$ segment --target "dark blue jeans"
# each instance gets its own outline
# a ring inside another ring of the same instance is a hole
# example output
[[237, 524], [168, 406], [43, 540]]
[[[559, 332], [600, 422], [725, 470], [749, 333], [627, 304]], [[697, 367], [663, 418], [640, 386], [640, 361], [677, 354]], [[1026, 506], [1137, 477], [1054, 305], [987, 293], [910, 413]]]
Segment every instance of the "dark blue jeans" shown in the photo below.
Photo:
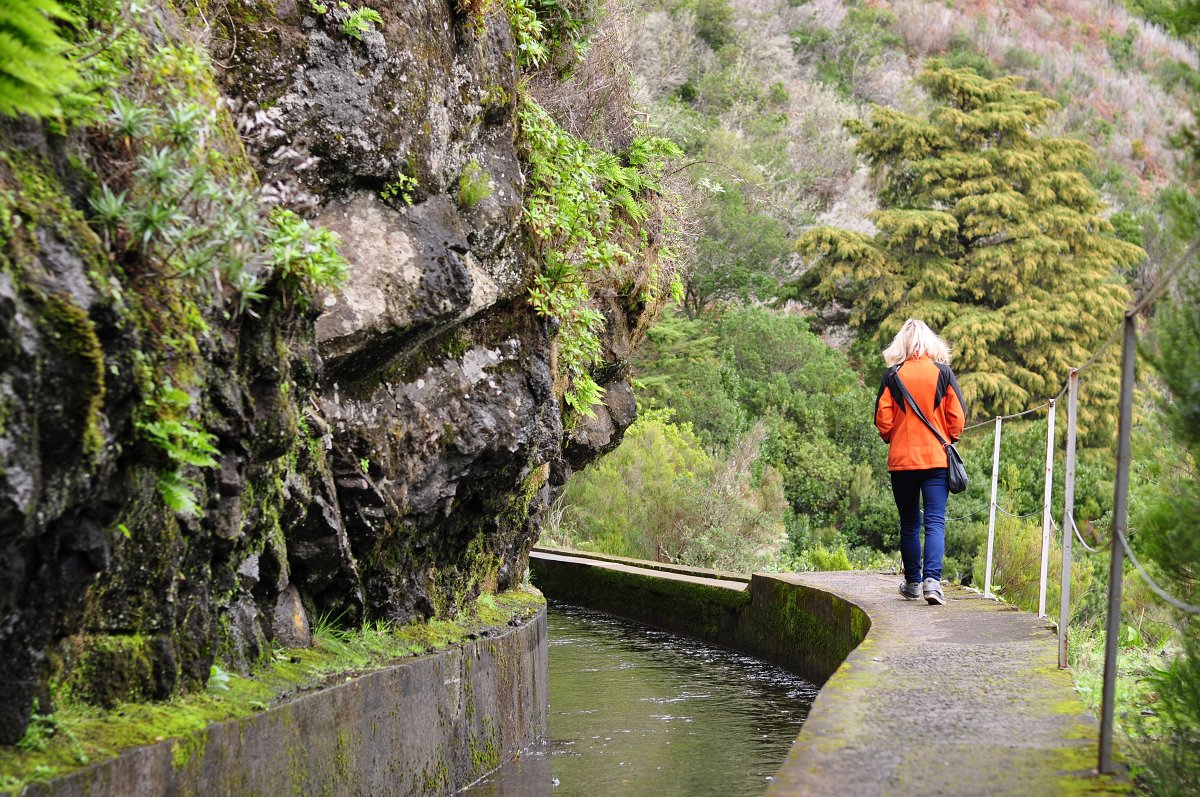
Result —
[[[945, 544], [945, 517], [949, 491], [946, 468], [898, 471], [891, 472], [892, 488], [900, 519], [900, 546], [907, 583], [920, 582], [925, 578], [941, 579]], [[924, 555], [922, 559], [921, 533], [922, 519], [924, 523]], [[924, 514], [920, 507], [923, 500]]]

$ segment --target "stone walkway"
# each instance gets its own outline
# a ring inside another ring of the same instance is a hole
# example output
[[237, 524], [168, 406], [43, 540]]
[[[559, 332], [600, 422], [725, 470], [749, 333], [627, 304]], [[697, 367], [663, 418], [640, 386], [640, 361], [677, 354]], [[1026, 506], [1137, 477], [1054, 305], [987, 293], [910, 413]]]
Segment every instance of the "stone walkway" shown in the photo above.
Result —
[[784, 576], [790, 580], [836, 593], [864, 608], [873, 622], [866, 639], [822, 689], [795, 745], [772, 785], [770, 795], [808, 795], [928, 797], [939, 795], [1006, 795], [1022, 796], [1126, 793], [1129, 785], [1094, 775], [1098, 725], [1075, 692], [1069, 672], [1058, 670], [1056, 638], [1047, 621], [956, 587], [946, 588], [947, 606], [905, 601], [897, 592], [899, 577], [859, 572], [832, 572]]

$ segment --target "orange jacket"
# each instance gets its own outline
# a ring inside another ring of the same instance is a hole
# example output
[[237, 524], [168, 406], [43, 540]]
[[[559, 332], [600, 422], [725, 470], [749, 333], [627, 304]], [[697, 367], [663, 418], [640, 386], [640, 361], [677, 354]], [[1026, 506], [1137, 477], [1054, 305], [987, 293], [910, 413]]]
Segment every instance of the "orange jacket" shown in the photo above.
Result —
[[947, 441], [956, 442], [963, 431], [965, 416], [964, 403], [955, 377], [949, 366], [937, 363], [925, 356], [919, 356], [886, 370], [876, 400], [875, 423], [882, 439], [889, 444], [888, 471], [918, 470], [948, 467], [946, 454], [942, 445], [916, 414], [910, 411], [895, 380], [899, 377], [928, 420], [937, 427]]

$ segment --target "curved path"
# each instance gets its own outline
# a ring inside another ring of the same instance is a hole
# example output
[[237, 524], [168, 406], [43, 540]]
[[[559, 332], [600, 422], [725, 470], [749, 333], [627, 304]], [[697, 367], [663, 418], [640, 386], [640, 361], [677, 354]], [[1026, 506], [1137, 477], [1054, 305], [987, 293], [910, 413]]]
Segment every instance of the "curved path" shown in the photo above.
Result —
[[1025, 796], [1127, 793], [1127, 784], [1095, 776], [1098, 725], [1075, 692], [1070, 673], [1058, 669], [1056, 639], [1046, 620], [993, 601], [958, 586], [946, 588], [947, 606], [905, 601], [897, 592], [899, 577], [858, 572], [792, 574], [784, 578], [836, 593], [862, 607], [872, 619], [872, 628], [866, 638], [822, 688], [799, 737], [769, 792], [773, 795], [896, 795], [904, 797], [943, 795], [1015, 795]]
[[[1052, 795], [1127, 794], [1128, 782], [1095, 775], [1098, 726], [1075, 691], [1070, 673], [1057, 668], [1057, 639], [1046, 620], [953, 585], [946, 588], [947, 606], [905, 601], [897, 592], [900, 576], [852, 571], [796, 574], [770, 573], [770, 578], [830, 592], [861, 608], [870, 617], [870, 631], [823, 686], [798, 738], [767, 793], [776, 797], [845, 797], [969, 795], [1040, 797]], [[747, 590], [746, 576], [566, 551], [538, 549], [533, 558], [679, 582], [701, 583], [743, 593]]]

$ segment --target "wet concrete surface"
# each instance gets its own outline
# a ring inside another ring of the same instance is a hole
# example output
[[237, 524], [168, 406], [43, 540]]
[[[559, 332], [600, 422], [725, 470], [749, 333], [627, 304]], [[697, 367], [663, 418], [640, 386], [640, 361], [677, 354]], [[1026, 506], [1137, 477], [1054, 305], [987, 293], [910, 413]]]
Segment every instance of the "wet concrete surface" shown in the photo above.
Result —
[[947, 606], [905, 600], [896, 592], [901, 577], [859, 572], [832, 572], [783, 576], [790, 581], [836, 593], [858, 604], [871, 617], [871, 632], [821, 690], [797, 742], [770, 788], [770, 795], [902, 796], [977, 795], [1026, 797], [1127, 792], [1128, 783], [1094, 774], [1099, 727], [1075, 691], [1070, 673], [1057, 668], [1057, 642], [1049, 620], [1016, 610], [961, 587], [946, 587]]

